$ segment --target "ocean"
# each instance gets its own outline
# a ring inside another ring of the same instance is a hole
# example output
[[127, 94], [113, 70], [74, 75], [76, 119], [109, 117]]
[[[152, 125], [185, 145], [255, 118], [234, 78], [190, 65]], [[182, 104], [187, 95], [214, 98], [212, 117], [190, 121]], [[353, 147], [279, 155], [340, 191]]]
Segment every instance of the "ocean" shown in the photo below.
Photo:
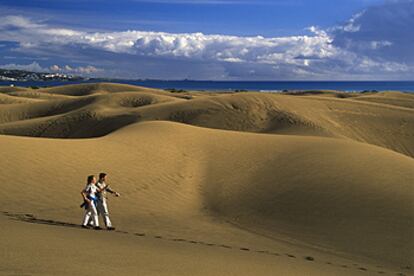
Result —
[[206, 91], [233, 91], [238, 90], [261, 91], [305, 90], [337, 90], [350, 92], [359, 91], [381, 91], [394, 90], [414, 93], [414, 81], [196, 81], [186, 80], [174, 81], [152, 80], [92, 80], [88, 81], [79, 81], [75, 82], [63, 81], [50, 81], [36, 82], [32, 81], [24, 82], [8, 82], [6, 81], [0, 82], [0, 85], [11, 85], [27, 87], [32, 86], [36, 86], [40, 87], [82, 83], [101, 82], [111, 82], [136, 85], [154, 88], [165, 89], [199, 90]]

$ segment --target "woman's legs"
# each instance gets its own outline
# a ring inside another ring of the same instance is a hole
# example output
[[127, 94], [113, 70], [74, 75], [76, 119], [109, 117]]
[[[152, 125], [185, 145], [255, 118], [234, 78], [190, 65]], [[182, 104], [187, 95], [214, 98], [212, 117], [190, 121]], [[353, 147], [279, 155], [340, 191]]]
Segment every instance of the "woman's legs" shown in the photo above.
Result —
[[92, 202], [90, 206], [91, 211], [91, 215], [93, 220], [94, 227], [99, 227], [99, 222], [97, 209], [96, 204], [95, 202]]
[[81, 225], [86, 226], [87, 226], [90, 220], [91, 218], [92, 220], [94, 228], [95, 227], [99, 227], [99, 223], [97, 210], [96, 206], [94, 202], [91, 202], [91, 203], [86, 210], [84, 217], [83, 224]]
[[85, 226], [87, 226], [91, 217], [91, 212], [89, 207], [88, 207], [85, 212], [85, 213], [82, 225]]

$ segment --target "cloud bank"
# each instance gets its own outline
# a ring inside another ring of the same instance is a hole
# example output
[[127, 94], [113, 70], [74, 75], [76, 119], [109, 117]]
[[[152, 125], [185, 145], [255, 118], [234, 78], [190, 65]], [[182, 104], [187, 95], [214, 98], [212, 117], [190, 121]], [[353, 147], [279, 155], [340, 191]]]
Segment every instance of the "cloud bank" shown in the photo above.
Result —
[[39, 63], [35, 62], [31, 62], [33, 63], [25, 64], [17, 64], [13, 63], [5, 64], [0, 65], [0, 68], [4, 69], [15, 70], [21, 70], [33, 72], [47, 72], [48, 70], [48, 68], [44, 68], [39, 65]]
[[103, 71], [103, 70], [94, 66], [89, 65], [87, 66], [81, 66], [75, 67], [68, 65], [61, 66], [54, 64], [48, 68], [50, 71], [55, 72], [71, 73], [83, 75], [90, 75], [98, 72]]
[[87, 32], [74, 29], [54, 26], [22, 16], [6, 16], [0, 23], [0, 40], [19, 43], [13, 51], [35, 56], [46, 56], [54, 58], [66, 58], [68, 63], [75, 61], [84, 65], [50, 65], [49, 70], [82, 74], [104, 74], [117, 77], [133, 77], [212, 79], [410, 79], [414, 70], [414, 55], [412, 51], [414, 44], [414, 1], [391, 1], [368, 9], [353, 16], [349, 21], [337, 26], [324, 30], [314, 26], [308, 28], [306, 35], [267, 38], [259, 36], [251, 37], [220, 35], [208, 35], [201, 33], [170, 33], [139, 31], [135, 30], [115, 32]]

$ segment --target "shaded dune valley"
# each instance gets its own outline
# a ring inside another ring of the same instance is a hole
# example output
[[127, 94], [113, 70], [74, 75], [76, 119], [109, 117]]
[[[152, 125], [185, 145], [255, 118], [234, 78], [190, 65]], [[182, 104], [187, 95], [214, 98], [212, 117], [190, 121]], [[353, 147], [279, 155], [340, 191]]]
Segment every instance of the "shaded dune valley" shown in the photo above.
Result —
[[[309, 91], [298, 93], [258, 93], [173, 92], [119, 84], [102, 83], [73, 85], [36, 89], [0, 86], [0, 275], [343, 275], [414, 275], [414, 95], [400, 92], [348, 93], [333, 91]], [[86, 175], [107, 171], [111, 186], [122, 194], [119, 198], [109, 197], [110, 214], [117, 231], [99, 231], [80, 229], [82, 215], [80, 190], [85, 186]]]

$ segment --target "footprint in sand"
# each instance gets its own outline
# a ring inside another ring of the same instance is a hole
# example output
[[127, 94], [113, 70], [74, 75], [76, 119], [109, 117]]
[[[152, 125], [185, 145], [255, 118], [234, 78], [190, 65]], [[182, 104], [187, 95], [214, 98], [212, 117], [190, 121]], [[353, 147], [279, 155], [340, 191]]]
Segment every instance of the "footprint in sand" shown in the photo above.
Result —
[[305, 260], [310, 261], [314, 261], [314, 258], [310, 256], [307, 256], [306, 255]]
[[246, 251], [250, 251], [250, 249], [248, 248], [242, 247], [238, 249], [241, 249], [239, 250]]
[[134, 233], [134, 235], [142, 237], [146, 235], [145, 233]]
[[187, 240], [180, 238], [174, 238], [172, 239], [171, 240], [171, 241], [182, 242], [188, 241]]
[[289, 254], [287, 254], [285, 255], [291, 258], [296, 258], [296, 256]]

